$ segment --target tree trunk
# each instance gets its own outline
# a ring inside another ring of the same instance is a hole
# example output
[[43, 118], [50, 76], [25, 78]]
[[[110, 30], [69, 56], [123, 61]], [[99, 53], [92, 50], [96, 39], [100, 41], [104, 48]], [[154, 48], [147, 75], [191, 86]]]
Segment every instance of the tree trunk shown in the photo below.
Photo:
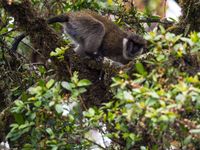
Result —
[[179, 0], [179, 3], [182, 9], [182, 16], [180, 17], [180, 21], [175, 27], [172, 31], [173, 31], [178, 34], [180, 34], [184, 33], [184, 35], [186, 35], [190, 33], [191, 31], [195, 31], [200, 32], [200, 1], [198, 0]]

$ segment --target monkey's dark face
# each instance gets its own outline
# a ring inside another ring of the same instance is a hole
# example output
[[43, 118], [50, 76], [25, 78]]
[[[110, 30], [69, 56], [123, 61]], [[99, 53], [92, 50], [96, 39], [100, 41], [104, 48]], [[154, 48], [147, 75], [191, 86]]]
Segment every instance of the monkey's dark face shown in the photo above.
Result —
[[130, 40], [128, 40], [126, 47], [127, 45], [127, 56], [131, 58], [133, 58], [137, 55], [141, 54], [143, 51], [143, 45], [140, 44]]
[[143, 53], [144, 50], [146, 46], [146, 42], [143, 38], [138, 35], [134, 34], [129, 35], [126, 39], [125, 37], [123, 40], [123, 55], [125, 59], [130, 60], [131, 60], [137, 56]]

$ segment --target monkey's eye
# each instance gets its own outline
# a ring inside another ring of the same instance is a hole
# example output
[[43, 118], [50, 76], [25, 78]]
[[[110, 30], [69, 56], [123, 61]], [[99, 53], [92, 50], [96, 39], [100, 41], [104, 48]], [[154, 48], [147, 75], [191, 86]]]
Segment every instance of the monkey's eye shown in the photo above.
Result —
[[132, 52], [133, 54], [138, 52], [142, 49], [142, 45], [136, 44], [134, 44], [132, 50]]
[[127, 46], [127, 52], [129, 56], [129, 57], [133, 57], [139, 53], [141, 52], [143, 46], [134, 42], [130, 42]]

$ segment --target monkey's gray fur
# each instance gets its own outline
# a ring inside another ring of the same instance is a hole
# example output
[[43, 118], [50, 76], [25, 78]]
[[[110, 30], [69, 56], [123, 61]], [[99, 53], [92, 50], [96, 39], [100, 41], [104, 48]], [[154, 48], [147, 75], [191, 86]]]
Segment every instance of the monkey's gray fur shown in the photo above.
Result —
[[108, 19], [96, 13], [91, 11], [86, 10], [84, 11], [72, 12], [65, 14], [66, 18], [64, 22], [63, 21], [64, 30], [71, 38], [74, 42], [76, 46], [75, 52], [82, 57], [89, 55], [89, 56], [94, 57], [104, 56], [116, 61], [120, 62], [124, 64], [131, 60], [137, 55], [141, 53], [145, 49], [146, 42], [143, 38], [138, 35], [131, 33], [127, 33], [123, 31], [116, 25]]
[[[128, 62], [134, 58], [138, 54], [142, 53], [146, 46], [146, 41], [140, 36], [136, 34], [132, 33], [127, 33], [122, 30], [110, 20], [92, 11], [85, 10], [83, 11], [71, 12], [53, 17], [47, 20], [48, 24], [59, 22], [63, 24], [65, 33], [67, 33], [73, 41], [76, 47], [75, 52], [82, 57], [88, 56], [97, 58], [100, 57], [107, 57], [115, 61], [120, 62], [124, 64]], [[14, 44], [15, 46], [19, 44], [19, 42]]]

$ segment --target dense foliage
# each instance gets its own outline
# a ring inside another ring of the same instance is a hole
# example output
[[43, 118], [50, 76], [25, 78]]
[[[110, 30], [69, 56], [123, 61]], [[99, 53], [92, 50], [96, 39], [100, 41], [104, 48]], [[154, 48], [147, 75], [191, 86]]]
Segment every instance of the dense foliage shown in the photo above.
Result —
[[[81, 98], [81, 94], [87, 90], [83, 87], [90, 85], [89, 80], [79, 80], [76, 72], [70, 81], [61, 83], [50, 80], [45, 85], [44, 81], [40, 81], [36, 86], [29, 88], [27, 94], [22, 95], [21, 99], [15, 101], [15, 105], [11, 110], [15, 115], [16, 123], [11, 125], [12, 128], [7, 137], [8, 138], [25, 148], [38, 148], [40, 147], [64, 149], [71, 148], [85, 149], [95, 144], [87, 135], [91, 129], [96, 129], [105, 137], [107, 137], [113, 142], [107, 147], [116, 149], [122, 147], [128, 149], [132, 148], [149, 149], [159, 149], [173, 147], [180, 148], [199, 149], [200, 119], [200, 90], [199, 73], [195, 72], [192, 76], [183, 70], [188, 66], [182, 62], [184, 55], [197, 55], [200, 48], [200, 34], [192, 33], [189, 38], [182, 37], [166, 32], [161, 28], [162, 33], [152, 32], [148, 33], [146, 37], [151, 44], [149, 45], [150, 52], [139, 58], [134, 66], [135, 70], [128, 75], [124, 72], [120, 72], [118, 76], [113, 78], [111, 89], [114, 95], [112, 100], [99, 108], [94, 107], [87, 109], [82, 102]], [[64, 89], [68, 90], [67, 94], [62, 93]], [[85, 108], [84, 112], [81, 108]], [[65, 114], [62, 113], [65, 109]]]
[[[148, 52], [138, 57], [129, 64], [129, 69], [123, 69], [116, 75], [112, 77], [112, 83], [109, 89], [112, 94], [112, 98], [108, 100], [100, 106], [93, 106], [87, 107], [82, 97], [87, 91], [93, 83], [86, 79], [80, 79], [78, 71], [72, 72], [70, 80], [57, 80], [55, 76], [57, 71], [48, 69], [44, 65], [30, 63], [27, 59], [27, 51], [31, 50], [24, 45], [20, 45], [19, 51], [20, 57], [17, 65], [10, 55], [8, 50], [12, 42], [12, 37], [16, 35], [15, 28], [12, 17], [8, 17], [5, 11], [1, 9], [1, 21], [6, 24], [1, 26], [0, 35], [0, 56], [1, 70], [0, 78], [5, 80], [0, 80], [0, 98], [12, 105], [9, 111], [14, 115], [14, 120], [10, 126], [10, 130], [6, 137], [12, 147], [25, 150], [32, 149], [91, 149], [95, 148], [104, 149], [139, 149], [143, 150], [172, 149], [200, 149], [200, 74], [199, 70], [200, 62], [200, 33], [192, 32], [186, 37], [182, 35], [176, 35], [165, 30], [161, 25], [153, 31], [145, 33], [144, 37], [148, 42]], [[108, 1], [83, 1], [81, 0], [65, 2], [67, 1], [56, 2], [52, 0], [48, 1], [46, 5], [42, 5], [45, 1], [31, 0], [37, 8], [46, 15], [52, 10], [52, 14], [60, 13], [60, 11], [78, 10], [84, 8], [88, 8], [100, 11], [105, 13], [110, 12], [119, 12], [116, 22], [122, 26], [127, 26], [126, 19], [135, 16], [138, 21], [141, 15], [136, 12], [135, 8], [123, 13], [123, 7], [120, 2]], [[55, 49], [50, 55], [50, 57], [57, 57], [59, 61], [63, 62], [64, 54], [68, 49], [68, 46]], [[145, 28], [141, 28], [141, 24], [138, 24], [138, 32], [143, 32]], [[144, 13], [142, 17], [148, 17]], [[1, 95], [1, 90], [5, 93]]]

